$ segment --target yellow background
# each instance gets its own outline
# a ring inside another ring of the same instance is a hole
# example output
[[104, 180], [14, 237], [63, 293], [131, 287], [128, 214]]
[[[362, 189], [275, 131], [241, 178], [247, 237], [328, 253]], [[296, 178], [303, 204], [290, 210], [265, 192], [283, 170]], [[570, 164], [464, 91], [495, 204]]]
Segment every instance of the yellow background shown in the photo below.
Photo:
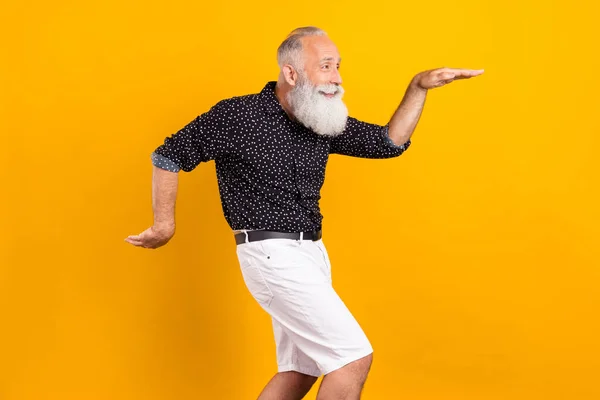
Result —
[[159, 251], [136, 248], [122, 241], [127, 235], [139, 233], [152, 223], [150, 152], [171, 134], [222, 98], [257, 92], [278, 74], [274, 51], [290, 29], [314, 24], [327, 30], [340, 49], [346, 100], [353, 117], [385, 124], [398, 104], [411, 77], [419, 71], [444, 66], [486, 69], [485, 75], [431, 91], [411, 148], [397, 160], [366, 160], [332, 155], [323, 192], [324, 238], [332, 260], [334, 285], [366, 331], [375, 348], [375, 361], [364, 392], [364, 399], [545, 399], [600, 399], [599, 290], [600, 280], [598, 158], [599, 111], [598, 4], [592, 1], [388, 1], [218, 2], [178, 1], [4, 2], [1, 19], [0, 110], [2, 196], [0, 202], [0, 400], [47, 399], [253, 399], [276, 370], [270, 320], [247, 292], [240, 274], [232, 238], [221, 212], [213, 162], [181, 175], [175, 238]]

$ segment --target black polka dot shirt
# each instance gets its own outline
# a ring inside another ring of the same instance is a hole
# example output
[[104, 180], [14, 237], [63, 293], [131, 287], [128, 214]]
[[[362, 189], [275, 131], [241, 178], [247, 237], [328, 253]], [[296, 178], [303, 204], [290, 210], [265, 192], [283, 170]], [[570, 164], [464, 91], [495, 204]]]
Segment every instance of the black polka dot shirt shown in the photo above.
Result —
[[401, 145], [395, 145], [388, 135], [388, 127], [363, 122], [349, 116], [345, 132], [335, 137], [319, 135], [288, 117], [275, 95], [275, 82], [269, 82], [260, 93], [235, 97], [221, 101], [165, 140], [151, 155], [153, 165], [172, 172], [191, 171], [202, 162], [215, 161], [217, 177], [223, 212], [227, 222], [233, 230], [246, 229], [250, 230], [263, 229], [284, 232], [314, 231], [321, 229], [322, 217], [319, 206], [320, 190], [324, 182], [326, 166], [329, 154], [339, 154], [364, 158], [388, 158], [400, 156], [411, 144], [410, 140]]

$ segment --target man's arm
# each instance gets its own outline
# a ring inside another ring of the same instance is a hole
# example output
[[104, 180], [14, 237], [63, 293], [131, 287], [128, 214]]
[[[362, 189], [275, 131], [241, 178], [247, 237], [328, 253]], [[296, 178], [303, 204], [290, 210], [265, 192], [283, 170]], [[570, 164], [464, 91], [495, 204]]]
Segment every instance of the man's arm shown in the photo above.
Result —
[[388, 131], [390, 139], [397, 145], [405, 143], [410, 139], [417, 125], [423, 110], [427, 94], [427, 90], [419, 86], [415, 77], [410, 83], [400, 104], [391, 119], [388, 125]]
[[175, 228], [175, 206], [178, 187], [178, 173], [169, 171], [153, 166], [152, 195], [152, 204], [154, 216], [154, 226], [159, 231], [169, 234], [174, 234]]
[[138, 247], [153, 248], [157, 248], [166, 244], [173, 236], [175, 232], [175, 207], [178, 185], [178, 172], [172, 172], [153, 165], [152, 192], [152, 204], [154, 216], [154, 225], [138, 235], [131, 235], [124, 240]]
[[348, 117], [346, 127], [343, 133], [332, 138], [329, 150], [330, 154], [338, 154], [362, 158], [369, 158], [376, 159], [397, 157], [403, 153], [410, 145], [410, 141], [398, 146], [391, 139], [388, 132], [388, 126], [383, 126], [358, 120], [352, 117]]
[[411, 81], [399, 106], [389, 122], [389, 134], [390, 138], [397, 146], [407, 142], [411, 137], [417, 125], [423, 110], [428, 90], [434, 88], [443, 86], [451, 82], [456, 79], [461, 79], [470, 78], [482, 74], [484, 70], [476, 70], [445, 68], [439, 68], [422, 72], [416, 75]]
[[476, 70], [442, 68], [420, 72], [412, 80], [399, 106], [388, 124], [384, 126], [366, 123], [349, 117], [345, 131], [331, 140], [330, 154], [340, 154], [364, 158], [387, 158], [396, 157], [404, 153], [411, 145], [411, 137], [420, 118], [424, 105], [428, 89], [442, 86], [456, 79], [468, 78], [482, 74], [484, 70]]
[[138, 247], [157, 248], [166, 244], [173, 236], [175, 232], [175, 206], [178, 183], [178, 172], [182, 170], [186, 172], [192, 171], [199, 163], [213, 160], [227, 153], [229, 144], [227, 136], [227, 103], [223, 101], [215, 105], [207, 112], [195, 118], [176, 133], [168, 137], [164, 141], [151, 155], [153, 167], [152, 192], [152, 204], [154, 215], [154, 225], [138, 235], [131, 235], [124, 240]]

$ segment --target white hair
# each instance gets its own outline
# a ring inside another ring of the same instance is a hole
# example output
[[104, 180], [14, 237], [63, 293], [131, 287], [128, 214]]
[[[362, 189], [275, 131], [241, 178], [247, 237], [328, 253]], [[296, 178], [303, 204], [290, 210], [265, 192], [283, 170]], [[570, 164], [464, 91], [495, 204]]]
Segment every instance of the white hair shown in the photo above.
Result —
[[[347, 122], [348, 110], [342, 99], [345, 90], [340, 85], [332, 84], [313, 85], [303, 72], [299, 70], [299, 82], [287, 93], [287, 100], [295, 118], [303, 125], [318, 134], [325, 136], [336, 136], [343, 133]], [[324, 94], [334, 95], [329, 98], [324, 96]]]
[[302, 55], [302, 38], [309, 36], [327, 36], [327, 33], [321, 29], [313, 26], [301, 27], [293, 30], [279, 46], [277, 52], [277, 59], [280, 69], [286, 64], [292, 65], [297, 70], [303, 70], [304, 61]]

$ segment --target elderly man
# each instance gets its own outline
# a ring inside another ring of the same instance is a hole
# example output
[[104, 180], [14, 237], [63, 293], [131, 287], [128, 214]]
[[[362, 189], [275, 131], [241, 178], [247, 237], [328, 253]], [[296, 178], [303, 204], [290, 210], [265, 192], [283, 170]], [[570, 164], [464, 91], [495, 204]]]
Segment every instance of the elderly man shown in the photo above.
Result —
[[129, 236], [126, 241], [139, 247], [156, 248], [167, 243], [175, 232], [175, 204], [179, 170], [191, 171], [201, 162], [215, 160], [221, 201], [225, 218], [234, 232], [238, 259], [245, 284], [258, 303], [272, 318], [276, 347], [278, 371], [259, 395], [259, 399], [302, 399], [320, 375], [325, 375], [316, 399], [359, 399], [371, 365], [373, 349], [362, 329], [332, 287], [329, 259], [322, 238], [319, 200], [329, 153], [368, 158], [388, 158], [400, 156], [411, 144], [410, 140], [420, 117], [428, 90], [461, 79], [480, 75], [484, 70], [440, 68], [419, 73], [412, 80], [396, 112], [385, 126], [367, 123], [350, 117], [342, 100], [343, 88], [339, 70], [341, 59], [336, 47], [323, 30], [313, 27], [295, 29], [278, 48], [279, 77], [277, 82], [268, 82], [260, 93], [231, 98], [221, 101], [170, 137], [152, 153], [154, 225], [138, 235]]

